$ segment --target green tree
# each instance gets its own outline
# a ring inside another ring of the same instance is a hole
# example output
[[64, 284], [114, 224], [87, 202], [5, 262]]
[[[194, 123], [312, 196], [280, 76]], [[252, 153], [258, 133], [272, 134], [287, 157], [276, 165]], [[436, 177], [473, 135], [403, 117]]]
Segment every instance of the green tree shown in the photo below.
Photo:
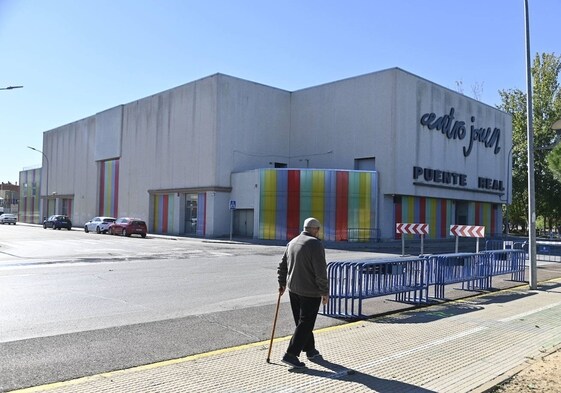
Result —
[[[536, 54], [532, 67], [533, 93], [534, 169], [536, 204], [536, 215], [544, 218], [550, 228], [559, 223], [561, 208], [561, 182], [555, 177], [547, 158], [549, 154], [561, 154], [552, 151], [549, 147], [555, 140], [556, 134], [551, 128], [552, 124], [561, 117], [561, 95], [559, 81], [559, 77], [561, 70], [561, 57], [548, 53]], [[526, 94], [519, 89], [499, 90], [502, 102], [498, 108], [510, 113], [513, 117], [512, 180], [512, 204], [509, 208], [509, 219], [513, 224], [520, 225], [525, 229], [527, 224], [527, 208], [528, 204], [527, 181], [527, 124], [526, 119], [527, 107]]]

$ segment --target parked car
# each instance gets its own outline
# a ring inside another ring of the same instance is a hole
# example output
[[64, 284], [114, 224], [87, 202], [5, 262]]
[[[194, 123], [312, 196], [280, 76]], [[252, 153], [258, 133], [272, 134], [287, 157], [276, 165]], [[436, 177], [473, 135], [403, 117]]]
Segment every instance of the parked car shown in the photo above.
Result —
[[70, 231], [72, 227], [72, 223], [69, 217], [65, 215], [51, 215], [51, 216], [44, 220], [43, 223], [43, 227], [44, 229], [48, 228], [57, 229], [65, 228]]
[[109, 234], [114, 235], [130, 236], [133, 234], [137, 234], [144, 238], [146, 237], [147, 231], [147, 227], [146, 222], [142, 220], [137, 218], [125, 217], [119, 217], [114, 223], [110, 224], [108, 231]]
[[0, 215], [0, 223], [3, 224], [7, 223], [10, 224], [16, 225], [17, 220], [17, 216], [14, 214], [9, 213], [5, 213]]
[[84, 231], [87, 233], [91, 231], [94, 231], [99, 234], [102, 233], [107, 233], [110, 224], [116, 221], [116, 218], [110, 217], [100, 216], [102, 217], [94, 217], [89, 221], [85, 223], [84, 227]]

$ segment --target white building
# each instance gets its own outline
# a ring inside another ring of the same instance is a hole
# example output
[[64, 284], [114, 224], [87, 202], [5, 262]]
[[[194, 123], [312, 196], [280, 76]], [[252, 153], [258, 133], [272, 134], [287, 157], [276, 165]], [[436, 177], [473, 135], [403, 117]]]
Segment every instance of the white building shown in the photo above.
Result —
[[[70, 215], [75, 226], [81, 226], [95, 215], [132, 216], [146, 219], [150, 232], [212, 237], [227, 236], [230, 232], [230, 218], [234, 217], [234, 234], [267, 239], [288, 239], [298, 232], [304, 219], [311, 214], [323, 222], [323, 238], [330, 240], [358, 240], [395, 238], [395, 223], [429, 223], [429, 238], [448, 238], [451, 224], [485, 225], [487, 236], [502, 231], [502, 203], [510, 203], [511, 175], [507, 160], [512, 141], [511, 115], [397, 68], [394, 68], [292, 92], [220, 74], [213, 75], [94, 115], [44, 133], [43, 151], [48, 158], [40, 171], [21, 171], [20, 219], [36, 223], [42, 216], [57, 213]], [[41, 181], [40, 187], [24, 187]]]

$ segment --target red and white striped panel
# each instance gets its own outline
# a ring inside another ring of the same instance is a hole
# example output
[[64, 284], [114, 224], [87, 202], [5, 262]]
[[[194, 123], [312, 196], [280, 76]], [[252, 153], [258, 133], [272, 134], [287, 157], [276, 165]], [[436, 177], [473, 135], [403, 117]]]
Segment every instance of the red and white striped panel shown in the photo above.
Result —
[[424, 235], [429, 233], [429, 225], [427, 224], [420, 224], [400, 223], [396, 223], [396, 233], [399, 234], [415, 234]]
[[480, 238], [484, 237], [485, 230], [485, 226], [480, 226], [458, 225], [450, 225], [450, 234], [454, 236], [465, 237], [475, 237]]

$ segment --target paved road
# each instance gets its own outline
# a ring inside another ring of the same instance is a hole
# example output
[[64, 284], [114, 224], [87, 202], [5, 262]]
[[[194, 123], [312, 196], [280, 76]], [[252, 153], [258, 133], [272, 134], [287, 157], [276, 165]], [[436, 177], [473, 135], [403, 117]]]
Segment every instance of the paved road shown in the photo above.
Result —
[[[251, 244], [232, 242], [211, 242], [195, 239], [150, 236], [146, 239], [87, 234], [80, 230], [56, 231], [18, 224], [14, 226], [0, 226], [0, 361], [0, 391], [6, 391], [141, 365], [269, 339], [276, 300], [276, 266], [285, 246]], [[370, 258], [385, 258], [399, 255], [401, 243], [390, 246], [376, 245], [376, 255], [365, 248], [358, 250], [327, 249], [328, 261]], [[291, 334], [292, 323], [284, 296], [277, 328], [277, 337]], [[317, 328], [343, 324], [341, 320], [319, 317]], [[395, 311], [396, 303], [376, 303], [379, 312], [384, 312], [386, 306]]]
[[[270, 332], [276, 297], [276, 266], [285, 247], [223, 242], [204, 242], [199, 239], [178, 239], [150, 236], [146, 239], [99, 235], [78, 230], [56, 231], [18, 224], [14, 226], [0, 226], [0, 387], [0, 391], [64, 380], [266, 339]], [[363, 258], [373, 254], [359, 251], [327, 250], [329, 260]], [[278, 329], [279, 334], [288, 334], [292, 328], [284, 297]], [[343, 322], [322, 317], [317, 326], [328, 326]]]

